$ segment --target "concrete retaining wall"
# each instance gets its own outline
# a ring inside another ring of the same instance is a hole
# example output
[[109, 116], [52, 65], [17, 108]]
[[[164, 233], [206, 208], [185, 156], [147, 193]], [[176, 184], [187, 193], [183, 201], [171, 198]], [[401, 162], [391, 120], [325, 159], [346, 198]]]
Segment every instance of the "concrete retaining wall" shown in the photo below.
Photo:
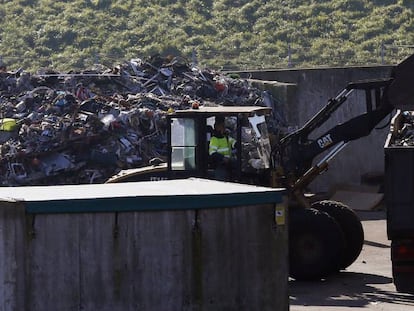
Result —
[[275, 224], [275, 205], [243, 206], [219, 209], [141, 212], [109, 213], [43, 214], [26, 214], [24, 203], [13, 203], [1, 202], [0, 210], [0, 310], [40, 310], [98, 310], [103, 311], [126, 310], [201, 310], [205, 311], [228, 310], [288, 310], [288, 300], [287, 227]]
[[[245, 73], [239, 73], [243, 76], [266, 81], [276, 81], [284, 83], [279, 86], [282, 90], [275, 93], [281, 103], [280, 107], [282, 108], [289, 125], [293, 127], [301, 127], [326, 104], [329, 99], [335, 96], [351, 82], [367, 79], [388, 78], [392, 67], [386, 66], [369, 67], [329, 68], [293, 70], [256, 71]], [[376, 172], [383, 173], [384, 169], [384, 154], [383, 149], [389, 126], [381, 130], [375, 130], [367, 137], [351, 142], [335, 159], [330, 162], [330, 169], [325, 173], [317, 178], [311, 185], [311, 191], [327, 191], [337, 184], [360, 184], [361, 176], [368, 173]], [[355, 116], [365, 112], [365, 95], [361, 90], [351, 95], [342, 107], [338, 109], [320, 130], [314, 133], [320, 134], [340, 123], [344, 122]], [[388, 119], [382, 122], [382, 126], [387, 124]]]

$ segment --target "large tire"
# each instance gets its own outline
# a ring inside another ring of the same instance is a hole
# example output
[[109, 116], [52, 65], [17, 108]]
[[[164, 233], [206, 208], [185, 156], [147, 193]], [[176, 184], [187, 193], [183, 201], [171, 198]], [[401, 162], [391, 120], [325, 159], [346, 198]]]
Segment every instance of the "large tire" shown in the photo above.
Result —
[[289, 223], [289, 254], [290, 276], [297, 280], [319, 280], [337, 271], [337, 259], [342, 255], [344, 244], [344, 237], [339, 225], [333, 218], [326, 213], [310, 208], [293, 208], [290, 210]]
[[393, 280], [396, 290], [401, 293], [414, 294], [414, 281], [413, 283], [414, 277], [414, 273], [412, 272], [396, 272], [393, 266]]
[[403, 293], [414, 294], [414, 263], [412, 251], [414, 245], [414, 241], [411, 239], [393, 239], [391, 242], [391, 252], [392, 268], [393, 282], [397, 291]]
[[364, 241], [364, 231], [360, 220], [356, 213], [343, 203], [328, 200], [312, 203], [311, 207], [327, 213], [337, 221], [343, 231], [345, 239], [345, 247], [343, 255], [339, 262], [339, 269], [341, 270], [345, 269], [355, 261], [361, 253]]

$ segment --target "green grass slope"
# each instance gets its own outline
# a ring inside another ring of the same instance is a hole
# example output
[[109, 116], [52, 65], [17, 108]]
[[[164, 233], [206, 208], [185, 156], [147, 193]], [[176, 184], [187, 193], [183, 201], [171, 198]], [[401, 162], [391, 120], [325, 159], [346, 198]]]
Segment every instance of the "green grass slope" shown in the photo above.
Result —
[[41, 0], [17, 0], [13, 1], [2, 1], [0, 8], [0, 56], [10, 69], [21, 67], [29, 71], [42, 67], [51, 67], [61, 70], [87, 67], [95, 63], [111, 65], [125, 59], [150, 56], [156, 53], [180, 55], [190, 59], [195, 51], [200, 64], [214, 68], [249, 69], [314, 66], [353, 65], [387, 63], [396, 63], [404, 57], [413, 53], [414, 37], [414, 0], [288, 0], [261, 1], [257, 0], [178, 0], [174, 1], [160, 0], [115, 0], [63, 1]]

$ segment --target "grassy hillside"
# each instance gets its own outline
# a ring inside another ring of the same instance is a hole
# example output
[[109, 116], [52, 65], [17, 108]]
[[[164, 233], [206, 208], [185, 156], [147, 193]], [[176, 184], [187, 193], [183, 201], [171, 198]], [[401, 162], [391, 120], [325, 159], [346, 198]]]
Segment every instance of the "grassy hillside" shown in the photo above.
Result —
[[60, 70], [89, 67], [94, 63], [111, 65], [125, 59], [150, 56], [156, 53], [180, 55], [191, 59], [193, 51], [197, 52], [197, 59], [203, 65], [215, 68], [270, 68], [292, 66], [339, 65], [394, 63], [414, 52], [409, 46], [414, 44], [414, 0], [292, 0], [265, 1], [253, 0], [135, 0], [86, 0], [63, 1], [45, 0], [17, 0], [13, 1], [2, 1], [0, 8], [0, 54], [10, 69], [21, 67], [27, 70], [34, 70], [40, 67], [53, 67]]

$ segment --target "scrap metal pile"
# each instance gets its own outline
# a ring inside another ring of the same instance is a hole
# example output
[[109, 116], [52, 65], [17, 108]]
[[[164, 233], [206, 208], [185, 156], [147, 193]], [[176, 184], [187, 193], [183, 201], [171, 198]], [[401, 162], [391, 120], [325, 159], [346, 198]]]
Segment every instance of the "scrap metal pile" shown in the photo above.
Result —
[[394, 129], [392, 139], [390, 142], [390, 145], [396, 147], [414, 147], [414, 111], [403, 111], [399, 116], [398, 123], [394, 125]]
[[0, 72], [0, 186], [25, 185], [101, 183], [121, 169], [146, 166], [149, 160], [156, 157], [163, 158], [166, 154], [166, 114], [172, 110], [189, 108], [195, 105], [269, 105], [269, 98], [266, 93], [252, 87], [247, 80], [232, 78], [214, 71], [190, 66], [181, 58], [164, 58], [155, 56], [146, 60], [134, 59], [111, 68], [100, 66], [87, 71], [62, 73], [49, 70], [32, 74], [19, 70], [15, 72], [4, 70]]

